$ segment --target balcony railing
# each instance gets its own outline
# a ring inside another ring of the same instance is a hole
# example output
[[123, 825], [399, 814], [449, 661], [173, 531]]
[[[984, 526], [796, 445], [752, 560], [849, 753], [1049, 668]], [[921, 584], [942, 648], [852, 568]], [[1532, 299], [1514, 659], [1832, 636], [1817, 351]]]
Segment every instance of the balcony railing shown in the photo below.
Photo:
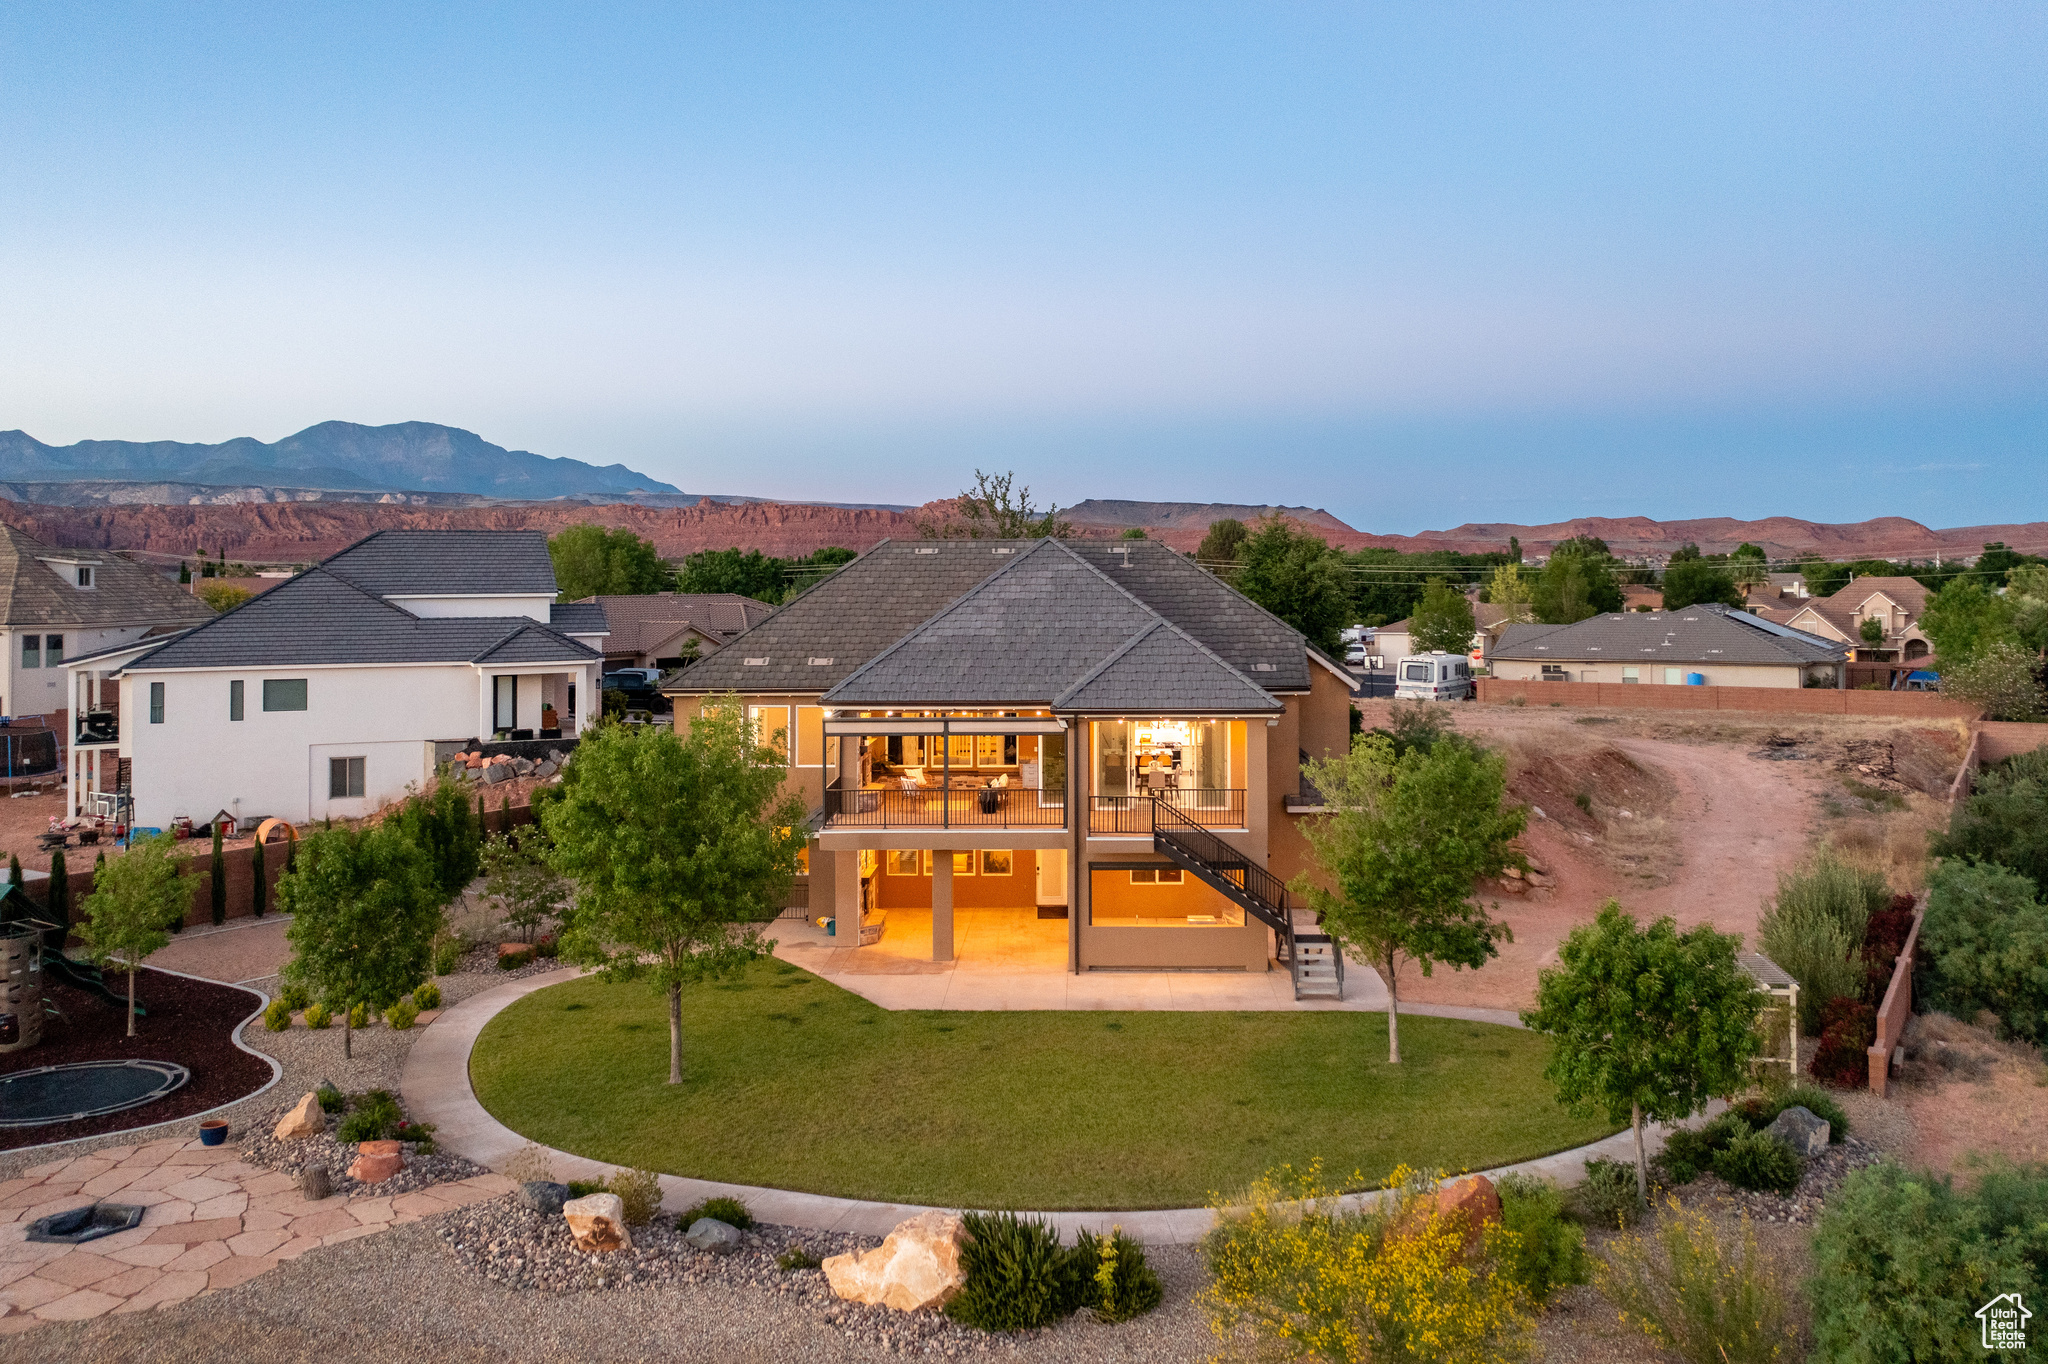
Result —
[[907, 790], [835, 787], [826, 788], [824, 807], [829, 826], [841, 828], [897, 828], [1030, 829], [1063, 828], [1066, 822], [1064, 792], [1018, 786]]
[[1162, 805], [1203, 827], [1240, 828], [1246, 825], [1247, 791], [1243, 788], [1166, 789], [1158, 792], [1132, 795], [1095, 795], [1090, 801], [1090, 831], [1099, 834], [1127, 834], [1149, 836], [1154, 832], [1156, 808]]

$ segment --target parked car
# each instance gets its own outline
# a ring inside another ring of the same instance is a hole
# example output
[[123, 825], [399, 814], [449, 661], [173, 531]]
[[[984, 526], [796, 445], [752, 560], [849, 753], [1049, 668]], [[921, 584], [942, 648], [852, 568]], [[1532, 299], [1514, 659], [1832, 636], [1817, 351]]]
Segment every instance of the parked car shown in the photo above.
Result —
[[1397, 667], [1396, 698], [1416, 700], [1468, 700], [1474, 693], [1469, 660], [1463, 654], [1439, 653], [1404, 656]]
[[1361, 667], [1366, 666], [1368, 656], [1366, 644], [1362, 640], [1352, 643], [1346, 650], [1344, 660], [1347, 665]]
[[601, 685], [605, 692], [617, 693], [624, 702], [625, 709], [649, 712], [653, 714], [667, 714], [671, 704], [657, 689], [661, 673], [659, 669], [647, 668], [624, 668], [604, 675]]

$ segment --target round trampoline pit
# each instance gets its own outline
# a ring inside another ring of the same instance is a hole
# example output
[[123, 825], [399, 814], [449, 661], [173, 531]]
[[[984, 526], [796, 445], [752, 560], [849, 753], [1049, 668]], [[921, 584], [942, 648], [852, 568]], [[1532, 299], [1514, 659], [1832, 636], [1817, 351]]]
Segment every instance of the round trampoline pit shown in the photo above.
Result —
[[95, 1117], [145, 1105], [169, 1095], [187, 1082], [191, 1073], [184, 1066], [157, 1060], [113, 1060], [66, 1064], [0, 1075], [0, 1128], [25, 1128]]

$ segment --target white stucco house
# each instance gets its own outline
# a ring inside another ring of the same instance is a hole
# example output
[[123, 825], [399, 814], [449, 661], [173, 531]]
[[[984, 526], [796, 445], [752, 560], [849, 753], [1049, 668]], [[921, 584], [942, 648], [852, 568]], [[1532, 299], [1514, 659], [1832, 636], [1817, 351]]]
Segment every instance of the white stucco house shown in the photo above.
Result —
[[263, 595], [174, 637], [145, 640], [68, 661], [85, 719], [70, 768], [73, 812], [91, 809], [105, 779], [93, 751], [114, 747], [136, 825], [166, 827], [180, 814], [199, 823], [223, 808], [243, 818], [275, 816], [294, 821], [366, 815], [432, 775], [438, 754], [480, 739], [574, 736], [596, 718], [605, 625], [601, 606], [559, 603], [545, 536], [537, 531], [382, 531], [363, 540]]

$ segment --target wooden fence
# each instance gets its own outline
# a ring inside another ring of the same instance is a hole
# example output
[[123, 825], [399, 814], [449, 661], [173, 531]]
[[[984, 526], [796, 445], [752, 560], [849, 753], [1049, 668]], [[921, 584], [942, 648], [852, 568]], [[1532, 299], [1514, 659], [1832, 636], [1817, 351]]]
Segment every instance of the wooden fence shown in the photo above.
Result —
[[1935, 693], [1862, 691], [1814, 688], [1785, 688], [1530, 681], [1489, 678], [1476, 678], [1479, 702], [1493, 704], [1558, 705], [1672, 711], [1715, 711], [1791, 715], [1830, 715], [1938, 719], [1976, 719], [1981, 711]]
[[1889, 1079], [1891, 1056], [1899, 1044], [1912, 1011], [1912, 979], [1918, 938], [1926, 912], [1924, 901], [1917, 909], [1907, 938], [1895, 962], [1892, 975], [1876, 1017], [1876, 1040], [1868, 1050], [1869, 1087], [1880, 1098], [1885, 1096]]

